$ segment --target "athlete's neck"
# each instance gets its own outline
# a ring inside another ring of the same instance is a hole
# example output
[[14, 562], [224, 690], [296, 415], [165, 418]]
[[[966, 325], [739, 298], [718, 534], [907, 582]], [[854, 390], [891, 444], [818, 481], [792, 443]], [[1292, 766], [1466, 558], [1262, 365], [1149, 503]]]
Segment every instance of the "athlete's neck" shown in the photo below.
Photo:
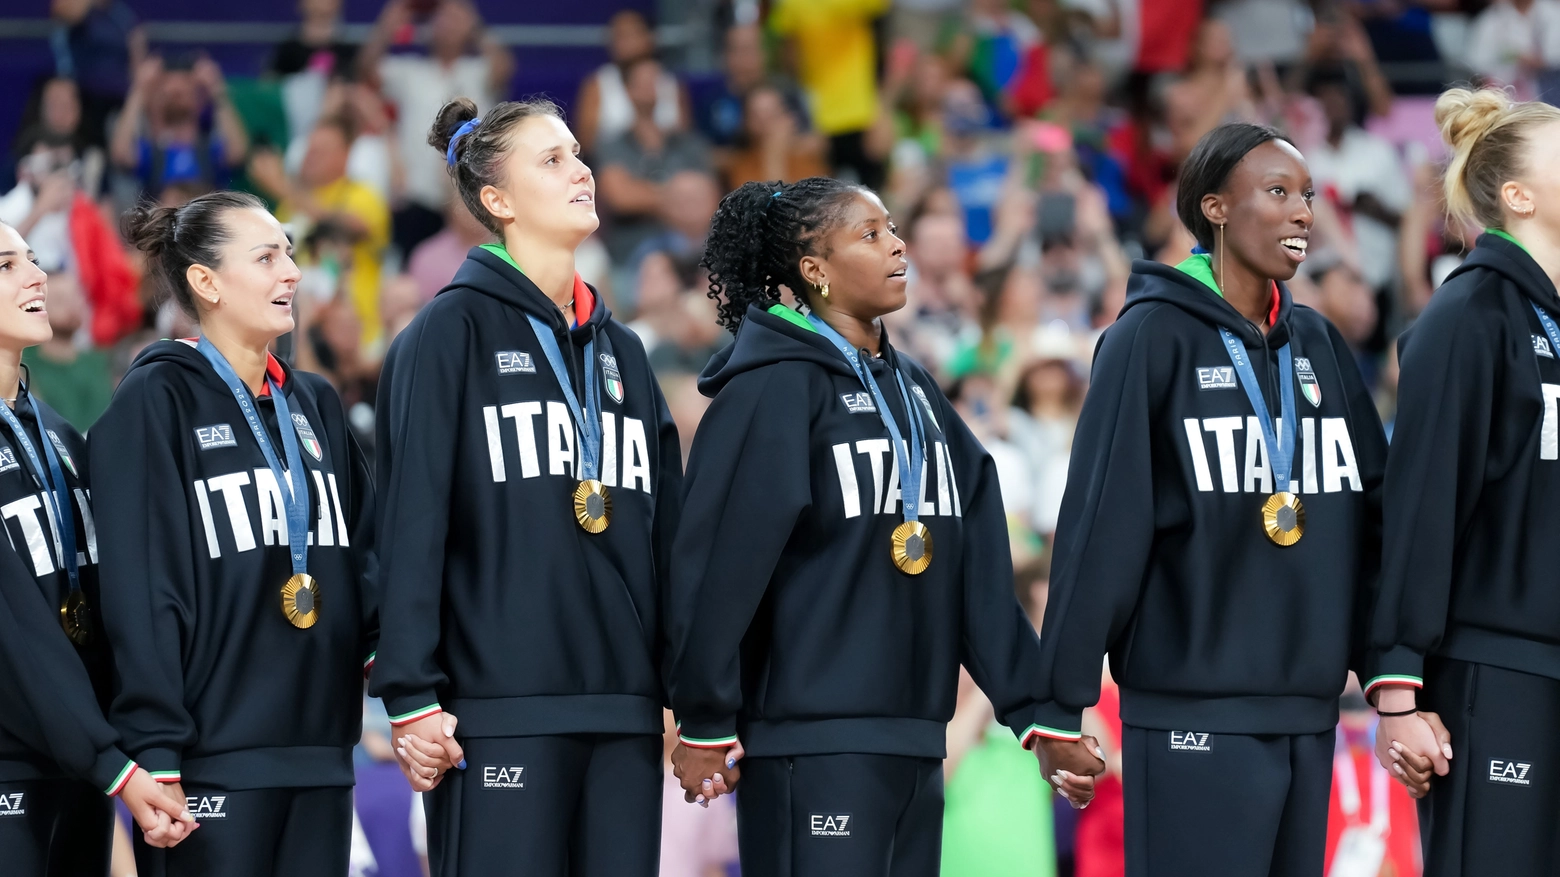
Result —
[[561, 309], [573, 302], [574, 280], [576, 272], [574, 248], [563, 248], [549, 242], [540, 241], [522, 235], [511, 227], [506, 229], [503, 244], [507, 252], [528, 278], [551, 300]]
[[1262, 276], [1238, 260], [1216, 249], [1209, 255], [1215, 280], [1226, 301], [1265, 334], [1268, 329], [1267, 320], [1272, 306], [1271, 279]]
[[1509, 222], [1505, 231], [1518, 241], [1556, 286], [1560, 288], [1560, 241], [1555, 233], [1549, 231], [1533, 219], [1519, 219]]
[[202, 325], [202, 333], [222, 355], [233, 369], [237, 376], [252, 393], [259, 394], [266, 380], [269, 341], [258, 343], [252, 340], [240, 339], [219, 325]]
[[879, 355], [882, 331], [882, 327], [878, 317], [874, 316], [866, 317], [853, 314], [845, 309], [837, 307], [825, 300], [812, 308], [823, 321], [840, 333], [856, 350], [866, 350], [874, 356]]
[[4, 400], [6, 404], [13, 405], [20, 392], [20, 383], [22, 350], [0, 347], [0, 399]]

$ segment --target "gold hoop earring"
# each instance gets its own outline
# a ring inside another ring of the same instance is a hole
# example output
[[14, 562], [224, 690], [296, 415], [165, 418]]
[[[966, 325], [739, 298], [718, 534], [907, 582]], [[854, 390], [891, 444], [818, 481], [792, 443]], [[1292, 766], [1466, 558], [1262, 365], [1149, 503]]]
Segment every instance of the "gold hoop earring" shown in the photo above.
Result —
[[818, 289], [820, 296], [826, 300], [829, 296], [829, 284], [825, 281]]

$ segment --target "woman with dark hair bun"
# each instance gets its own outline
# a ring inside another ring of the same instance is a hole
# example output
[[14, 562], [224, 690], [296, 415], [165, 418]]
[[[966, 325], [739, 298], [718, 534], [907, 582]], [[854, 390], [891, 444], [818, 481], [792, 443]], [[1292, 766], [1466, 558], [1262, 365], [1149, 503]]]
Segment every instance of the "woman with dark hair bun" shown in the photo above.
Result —
[[138, 356], [89, 438], [105, 626], [112, 649], [116, 692], [108, 715], [128, 754], [190, 809], [200, 828], [171, 850], [136, 843], [138, 873], [155, 877], [338, 877], [347, 870], [352, 826], [353, 746], [361, 736], [363, 672], [372, 661], [377, 631], [372, 598], [372, 493], [366, 463], [352, 438], [338, 395], [322, 377], [291, 369], [267, 352], [275, 338], [295, 328], [292, 308], [299, 274], [283, 227], [251, 195], [215, 191], [176, 209], [139, 205], [124, 217], [125, 238], [146, 254], [153, 278], [200, 324], [199, 338], [156, 342]]
[[670, 542], [681, 494], [681, 457], [676, 429], [640, 343], [575, 271], [575, 250], [597, 227], [594, 180], [556, 106], [541, 100], [501, 103], [480, 119], [473, 102], [460, 98], [443, 107], [430, 133], [465, 206], [497, 239], [472, 249], [452, 280], [394, 341], [380, 381], [377, 443], [384, 640], [370, 683], [390, 712], [395, 743], [413, 788], [425, 789], [432, 873], [566, 877], [652, 877], [659, 866], [663, 712], [661, 610]]
[[[1042, 629], [1043, 763], [1081, 777], [1060, 789], [1077, 803], [1092, 797], [1092, 776], [1105, 768], [1080, 741], [1080, 713], [1098, 700], [1104, 655], [1121, 692], [1128, 874], [1136, 875], [1318, 875], [1323, 869], [1338, 706], [1349, 669], [1363, 669], [1364, 631], [1379, 560], [1385, 437], [1349, 347], [1325, 317], [1292, 301], [1284, 285], [1307, 256], [1313, 183], [1300, 152], [1270, 128], [1231, 123], [1206, 134], [1183, 165], [1177, 201], [1179, 215], [1200, 246], [1178, 266], [1135, 262], [1123, 313], [1100, 341], [1075, 439], [1053, 557], [1051, 595]], [[1239, 802], [1213, 820], [1203, 802]]]
[[[714, 400], [700, 424], [690, 459], [683, 516], [675, 544], [669, 616], [671, 702], [681, 725], [672, 763], [690, 801], [709, 796], [715, 780], [743, 784], [737, 800], [743, 874], [749, 877], [936, 876], [943, 821], [942, 760], [962, 663], [994, 703], [996, 717], [1027, 745], [1037, 738], [1039, 643], [1013, 593], [1006, 520], [994, 465], [925, 369], [891, 346], [880, 318], [905, 306], [906, 249], [878, 196], [867, 189], [823, 177], [788, 184], [749, 182], [725, 197], [711, 225], [705, 260], [722, 324], [737, 337], [710, 361], [699, 388]], [[797, 309], [781, 303], [782, 286], [796, 295]]]

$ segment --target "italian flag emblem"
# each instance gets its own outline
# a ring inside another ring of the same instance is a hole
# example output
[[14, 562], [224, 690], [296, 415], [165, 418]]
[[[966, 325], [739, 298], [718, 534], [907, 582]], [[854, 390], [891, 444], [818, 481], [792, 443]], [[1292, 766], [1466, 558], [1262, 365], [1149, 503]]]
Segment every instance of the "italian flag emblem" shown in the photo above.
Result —
[[304, 449], [317, 461], [322, 461], [322, 447], [306, 417], [300, 413], [292, 413], [292, 418], [296, 431]]
[[600, 358], [602, 362], [605, 388], [609, 396], [616, 402], [622, 404], [624, 392], [620, 374], [616, 366], [615, 357], [607, 354], [602, 354]]
[[48, 430], [48, 435], [58, 454], [61, 460], [70, 471], [73, 476], [79, 477], [79, 474], [69, 453], [65, 445], [56, 432], [52, 430]]

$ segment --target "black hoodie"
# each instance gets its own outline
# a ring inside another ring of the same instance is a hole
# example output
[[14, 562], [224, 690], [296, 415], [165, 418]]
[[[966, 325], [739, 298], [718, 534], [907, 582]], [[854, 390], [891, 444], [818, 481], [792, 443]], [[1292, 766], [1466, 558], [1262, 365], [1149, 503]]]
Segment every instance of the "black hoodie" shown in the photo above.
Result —
[[42, 461], [44, 452], [35, 411], [59, 443], [61, 470], [72, 492], [80, 585], [93, 612], [89, 642], [79, 647], [70, 642], [61, 625], [60, 607], [71, 590], [49, 489], [35, 477], [26, 456], [8, 426], [0, 425], [0, 517], [11, 551], [0, 550], [0, 782], [66, 775], [83, 778], [108, 794], [116, 794], [129, 777], [131, 763], [118, 745], [118, 735], [102, 715], [110, 685], [107, 643], [102, 628], [98, 573], [99, 552], [85, 469], [85, 443], [71, 425], [24, 388], [15, 413]]
[[902, 431], [909, 422], [890, 368], [900, 368], [924, 412], [928, 446], [920, 519], [932, 532], [933, 559], [922, 575], [910, 576], [895, 569], [890, 534], [901, 523], [899, 465], [873, 400], [840, 351], [792, 311], [749, 308], [734, 343], [712, 359], [698, 386], [714, 400], [700, 423], [690, 459], [683, 517], [675, 546], [669, 632], [673, 655], [669, 688], [684, 744], [715, 749], [739, 736], [748, 755], [770, 756], [854, 752], [942, 758], [961, 662], [995, 705], [997, 717], [1027, 742], [1034, 721], [1039, 650], [1035, 634], [1014, 597], [1006, 521], [994, 464], [923, 368], [882, 341], [882, 358], [865, 357]]
[[[1101, 339], [1074, 444], [1053, 559], [1050, 596], [1041, 639], [1045, 658], [1046, 724], [1058, 738], [1077, 737], [1081, 711], [1098, 700], [1101, 654], [1109, 653], [1113, 677], [1122, 689], [1122, 720], [1143, 728], [1237, 734], [1315, 734], [1334, 727], [1347, 670], [1362, 663], [1366, 616], [1378, 567], [1381, 488], [1386, 451], [1383, 430], [1349, 348], [1328, 321], [1310, 308], [1294, 305], [1280, 284], [1277, 319], [1265, 336], [1199, 278], [1179, 268], [1139, 260], [1134, 266], [1123, 313]], [[1277, 348], [1291, 344], [1299, 434], [1291, 477], [1306, 511], [1304, 536], [1289, 548], [1272, 543], [1263, 531], [1261, 510], [1273, 484], [1261, 429], [1217, 330], [1226, 326], [1243, 341], [1272, 415], [1280, 406]], [[1187, 268], [1212, 276], [1194, 256]]]
[[1560, 589], [1555, 588], [1557, 559], [1552, 526], [1560, 520], [1560, 362], [1533, 305], [1560, 320], [1560, 299], [1552, 282], [1519, 244], [1487, 232], [1461, 267], [1438, 289], [1420, 318], [1398, 343], [1401, 366], [1397, 415], [1386, 480], [1386, 514], [1381, 589], [1373, 627], [1372, 687], [1387, 681], [1419, 685], [1426, 656], [1436, 655], [1560, 679]]
[[[588, 733], [661, 734], [664, 697], [659, 665], [662, 592], [681, 489], [681, 455], [677, 432], [638, 337], [614, 319], [598, 297], [584, 325], [570, 330], [558, 308], [504, 255], [474, 247], [454, 278], [393, 342], [379, 384], [377, 440], [384, 637], [370, 685], [399, 725], [447, 708], [459, 717], [462, 735], [490, 737]], [[542, 319], [555, 334], [575, 388], [582, 389], [581, 374], [601, 382], [602, 481], [610, 490], [613, 512], [609, 528], [595, 535], [582, 530], [572, 516], [581, 442], [561, 391], [527, 316]], [[594, 338], [596, 362], [583, 362], [583, 346]]]
[[[308, 571], [321, 585], [319, 622], [308, 629], [294, 628], [282, 611], [281, 589], [292, 573], [281, 490], [232, 393], [203, 355], [190, 342], [164, 341], [151, 345], [137, 358], [89, 437], [104, 602], [103, 613], [115, 663], [115, 696], [109, 718], [138, 762], [158, 779], [233, 789], [352, 785], [351, 749], [361, 735], [362, 675], [377, 636], [372, 593], [372, 487], [362, 454], [351, 437], [339, 399], [325, 379], [271, 362], [296, 424], [310, 492]], [[275, 407], [266, 393], [256, 407], [276, 447], [280, 447]]]

